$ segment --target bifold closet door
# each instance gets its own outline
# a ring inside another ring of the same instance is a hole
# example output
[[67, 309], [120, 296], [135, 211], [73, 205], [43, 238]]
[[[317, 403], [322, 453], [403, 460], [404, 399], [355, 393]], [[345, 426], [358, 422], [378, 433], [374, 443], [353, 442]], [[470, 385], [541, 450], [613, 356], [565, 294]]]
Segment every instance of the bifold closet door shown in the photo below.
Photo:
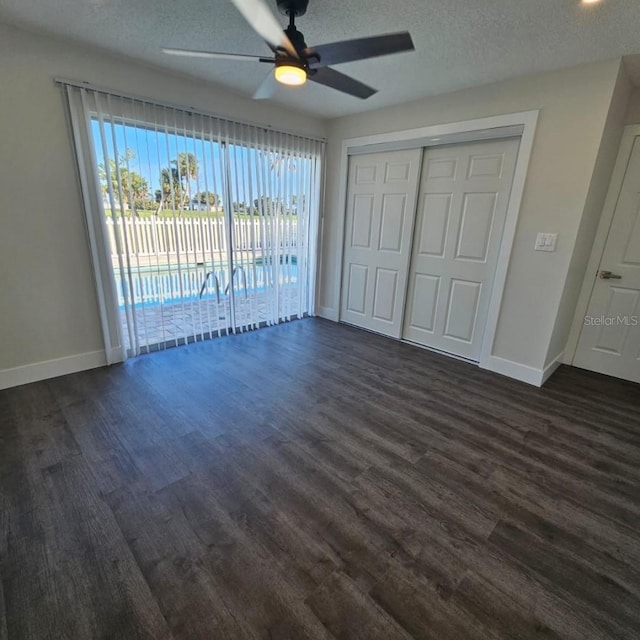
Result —
[[351, 156], [349, 166], [340, 320], [351, 324], [397, 338], [401, 335], [404, 302], [411, 249], [411, 238], [416, 205], [422, 149]]
[[427, 149], [424, 156], [416, 221], [403, 334], [405, 339], [472, 360], [479, 360], [489, 302], [511, 190], [519, 140], [505, 139]]

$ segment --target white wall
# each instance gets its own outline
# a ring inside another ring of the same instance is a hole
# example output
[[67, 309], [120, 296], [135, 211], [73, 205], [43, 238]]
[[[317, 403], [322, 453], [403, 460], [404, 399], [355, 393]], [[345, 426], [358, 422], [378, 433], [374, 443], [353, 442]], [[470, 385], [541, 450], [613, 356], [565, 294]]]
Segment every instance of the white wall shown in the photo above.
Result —
[[[53, 78], [57, 76], [90, 82], [103, 87], [176, 104], [182, 104], [236, 119], [250, 121], [311, 135], [324, 135], [326, 126], [323, 121], [262, 102], [258, 103], [232, 94], [229, 90], [71, 44], [0, 25], [0, 301], [0, 385], [21, 377], [29, 380], [29, 370], [8, 374], [6, 370], [60, 358], [68, 358], [60, 365], [69, 369], [99, 363], [103, 345], [75, 166], [60, 88], [54, 85]], [[58, 369], [52, 365], [40, 370], [50, 375]]]
[[[429, 98], [393, 107], [337, 119], [330, 123], [328, 149], [320, 308], [324, 315], [335, 318], [338, 314], [339, 252], [339, 230], [343, 223], [344, 205], [338, 201], [340, 156], [342, 140], [349, 138], [509, 113], [541, 109], [502, 306], [493, 352], [498, 357], [539, 370], [545, 366], [577, 237], [621, 64], [619, 59], [514, 80]], [[557, 253], [533, 252], [536, 234], [541, 231], [559, 233]]]

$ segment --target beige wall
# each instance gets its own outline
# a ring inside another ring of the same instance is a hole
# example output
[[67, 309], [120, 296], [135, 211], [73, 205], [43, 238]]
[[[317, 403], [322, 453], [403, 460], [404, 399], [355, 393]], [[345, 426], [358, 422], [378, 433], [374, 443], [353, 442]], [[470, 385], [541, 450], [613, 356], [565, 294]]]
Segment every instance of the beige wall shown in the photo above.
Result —
[[636, 88], [632, 93], [629, 104], [626, 117], [626, 124], [640, 124], [640, 89]]
[[550, 362], [564, 350], [567, 343], [584, 279], [586, 269], [591, 253], [620, 144], [632, 92], [632, 86], [626, 72], [625, 67], [621, 65], [603, 132], [583, 214], [577, 234], [572, 257], [560, 300], [557, 318], [547, 355], [546, 363]]
[[[338, 311], [339, 253], [339, 233], [343, 220], [343, 204], [338, 201], [341, 144], [344, 139], [515, 112], [539, 109], [540, 115], [503, 300], [493, 351], [493, 355], [539, 370], [544, 367], [561, 301], [602, 140], [604, 128], [621, 64], [619, 59], [524, 78], [425, 99], [402, 105], [337, 119], [330, 123], [328, 149], [325, 214], [323, 231], [322, 281], [320, 307], [325, 315], [335, 317]], [[535, 252], [533, 248], [537, 232], [554, 232], [559, 234], [557, 251], [553, 253]]]
[[[225, 89], [73, 45], [0, 25], [0, 118], [2, 149], [0, 184], [0, 370], [103, 349], [77, 179], [61, 93], [52, 80], [56, 76], [88, 81], [108, 88], [193, 107], [223, 115], [316, 135], [329, 135], [320, 301], [323, 314], [337, 317], [340, 273], [338, 235], [344, 213], [338, 201], [340, 154], [342, 139], [534, 109], [541, 110], [493, 353], [508, 360], [541, 369], [565, 342], [572, 310], [612, 163], [625, 96], [625, 80], [619, 76], [620, 62], [616, 60], [523, 78], [324, 122], [298, 113], [238, 97]], [[554, 254], [533, 252], [534, 236], [540, 231], [559, 233], [558, 251]], [[634, 91], [625, 121], [640, 122], [640, 91]]]
[[18, 366], [102, 350], [103, 346], [76, 172], [61, 92], [52, 79], [57, 76], [92, 82], [100, 86], [176, 104], [184, 104], [221, 115], [315, 135], [324, 135], [325, 125], [322, 121], [263, 102], [258, 103], [234, 95], [225, 89], [83, 48], [0, 25], [0, 241], [0, 371]]

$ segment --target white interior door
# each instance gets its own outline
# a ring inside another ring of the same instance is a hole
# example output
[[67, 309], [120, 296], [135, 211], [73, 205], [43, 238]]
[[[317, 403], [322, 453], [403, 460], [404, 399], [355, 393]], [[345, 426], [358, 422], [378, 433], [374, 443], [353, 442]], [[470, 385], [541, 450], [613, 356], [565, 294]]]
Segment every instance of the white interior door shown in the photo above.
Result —
[[349, 166], [340, 320], [390, 336], [400, 338], [414, 215], [422, 149], [404, 151], [379, 153], [350, 157]]
[[481, 346], [499, 249], [511, 190], [519, 140], [508, 139], [427, 149], [424, 156], [412, 256], [403, 338], [475, 361], [479, 360]]
[[636, 137], [632, 152], [620, 193], [597, 277], [595, 282], [573, 365], [640, 383], [640, 137]]

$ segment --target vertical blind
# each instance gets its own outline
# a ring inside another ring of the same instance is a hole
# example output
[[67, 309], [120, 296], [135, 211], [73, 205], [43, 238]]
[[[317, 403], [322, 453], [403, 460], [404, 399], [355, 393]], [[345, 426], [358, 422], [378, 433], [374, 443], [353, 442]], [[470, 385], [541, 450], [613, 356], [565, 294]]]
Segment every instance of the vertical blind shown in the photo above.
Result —
[[147, 351], [272, 324], [314, 314], [320, 192], [324, 142], [132, 97], [126, 97], [65, 83], [82, 189], [108, 359], [114, 361]]

